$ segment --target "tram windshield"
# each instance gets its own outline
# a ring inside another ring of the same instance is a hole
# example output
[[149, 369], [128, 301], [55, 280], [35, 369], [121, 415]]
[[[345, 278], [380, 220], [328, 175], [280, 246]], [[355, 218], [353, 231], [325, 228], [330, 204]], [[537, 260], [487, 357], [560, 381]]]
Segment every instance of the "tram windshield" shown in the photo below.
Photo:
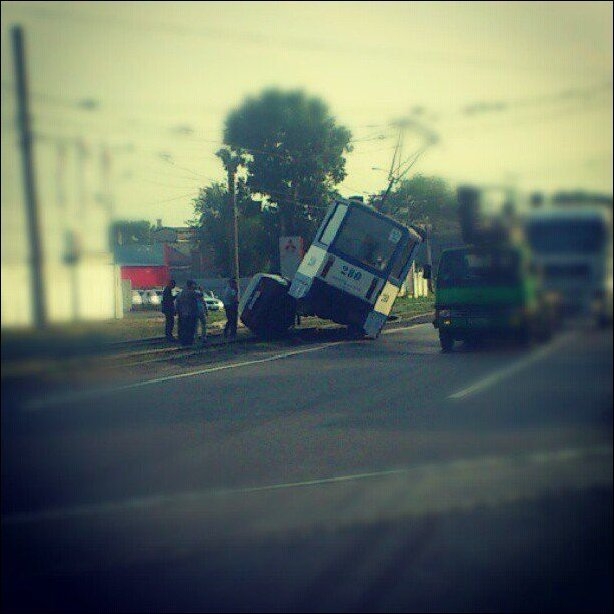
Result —
[[372, 215], [360, 208], [350, 208], [342, 226], [334, 242], [334, 246], [337, 251], [367, 266], [383, 272], [387, 267], [403, 235], [400, 229], [389, 220]]

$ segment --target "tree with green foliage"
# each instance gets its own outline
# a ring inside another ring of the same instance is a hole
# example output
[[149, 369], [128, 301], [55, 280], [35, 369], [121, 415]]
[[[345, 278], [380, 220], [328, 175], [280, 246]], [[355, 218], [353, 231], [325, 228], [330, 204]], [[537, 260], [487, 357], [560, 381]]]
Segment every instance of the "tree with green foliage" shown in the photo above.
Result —
[[432, 218], [448, 217], [451, 211], [455, 213], [456, 203], [456, 195], [444, 179], [437, 177], [430, 177], [422, 175], [417, 175], [412, 178], [401, 181], [397, 188], [390, 192], [381, 210], [384, 213], [390, 215], [406, 223], [421, 221], [427, 216]]
[[[239, 213], [239, 259], [241, 275], [250, 276], [258, 272], [269, 270], [274, 257], [277, 236], [274, 215], [261, 207], [261, 203], [252, 198], [243, 179], [237, 182], [237, 205]], [[233, 211], [229, 204], [229, 190], [223, 183], [213, 183], [207, 187], [202, 188], [194, 202], [196, 218], [192, 223], [199, 228], [199, 241], [202, 251], [211, 251], [216, 267], [225, 276], [233, 275], [233, 236], [231, 232]]]
[[344, 155], [351, 150], [351, 133], [347, 128], [338, 125], [323, 101], [299, 91], [284, 92], [276, 89], [268, 89], [259, 96], [246, 99], [240, 107], [230, 113], [226, 119], [224, 133], [224, 143], [237, 155], [245, 156], [245, 169], [247, 176], [247, 186], [253, 194], [262, 194], [267, 202], [274, 205], [278, 214], [280, 235], [312, 235], [334, 193], [334, 187], [346, 177]]
[[381, 211], [405, 224], [429, 224], [432, 229], [430, 235], [435, 248], [434, 252], [435, 260], [441, 246], [462, 243], [459, 219], [457, 209], [457, 201], [455, 192], [443, 178], [432, 176], [417, 175], [410, 179], [404, 180], [387, 196]]

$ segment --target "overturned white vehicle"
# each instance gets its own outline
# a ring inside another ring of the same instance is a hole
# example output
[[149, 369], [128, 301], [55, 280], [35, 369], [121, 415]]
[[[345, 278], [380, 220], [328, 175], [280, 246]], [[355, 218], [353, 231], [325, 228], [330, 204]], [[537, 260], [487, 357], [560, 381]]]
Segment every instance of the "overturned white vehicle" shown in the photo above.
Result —
[[347, 326], [355, 335], [376, 338], [386, 322], [420, 244], [423, 238], [415, 229], [407, 227], [367, 205], [354, 201], [337, 200], [329, 209], [291, 283], [281, 277], [261, 274], [254, 277], [242, 299], [239, 313], [244, 324], [258, 335], [281, 334], [294, 325], [296, 314], [317, 316]]

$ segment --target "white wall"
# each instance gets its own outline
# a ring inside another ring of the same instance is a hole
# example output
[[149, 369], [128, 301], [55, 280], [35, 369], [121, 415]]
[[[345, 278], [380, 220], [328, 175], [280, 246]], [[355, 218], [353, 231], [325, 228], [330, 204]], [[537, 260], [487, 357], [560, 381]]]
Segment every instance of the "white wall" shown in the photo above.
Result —
[[[87, 321], [117, 318], [123, 317], [119, 268], [110, 263], [108, 254], [94, 257], [84, 258], [74, 269], [62, 263], [48, 263], [44, 271], [44, 282], [48, 320], [52, 323], [69, 322], [75, 320]], [[29, 266], [24, 263], [2, 264], [1, 291], [1, 319], [2, 327], [19, 327], [33, 325]]]
[[422, 271], [415, 271], [412, 267], [406, 281], [407, 288], [409, 295], [415, 298], [428, 296], [428, 280], [424, 279]]

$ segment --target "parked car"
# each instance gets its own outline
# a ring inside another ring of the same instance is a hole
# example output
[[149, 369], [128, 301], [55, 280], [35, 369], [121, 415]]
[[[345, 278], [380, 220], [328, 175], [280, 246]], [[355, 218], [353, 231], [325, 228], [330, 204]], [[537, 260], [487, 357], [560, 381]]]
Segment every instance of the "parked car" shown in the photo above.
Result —
[[132, 293], [132, 306], [133, 310], [135, 308], [142, 307], [143, 303], [143, 299], [140, 292], [137, 290], [133, 290]]
[[143, 291], [143, 300], [145, 305], [153, 307], [158, 307], [161, 305], [162, 295], [162, 291], [153, 290], [153, 289], [151, 290], [147, 290]]
[[223, 302], [210, 290], [204, 290], [203, 295], [204, 293], [204, 298], [206, 306], [208, 311], [218, 311], [224, 308]]

